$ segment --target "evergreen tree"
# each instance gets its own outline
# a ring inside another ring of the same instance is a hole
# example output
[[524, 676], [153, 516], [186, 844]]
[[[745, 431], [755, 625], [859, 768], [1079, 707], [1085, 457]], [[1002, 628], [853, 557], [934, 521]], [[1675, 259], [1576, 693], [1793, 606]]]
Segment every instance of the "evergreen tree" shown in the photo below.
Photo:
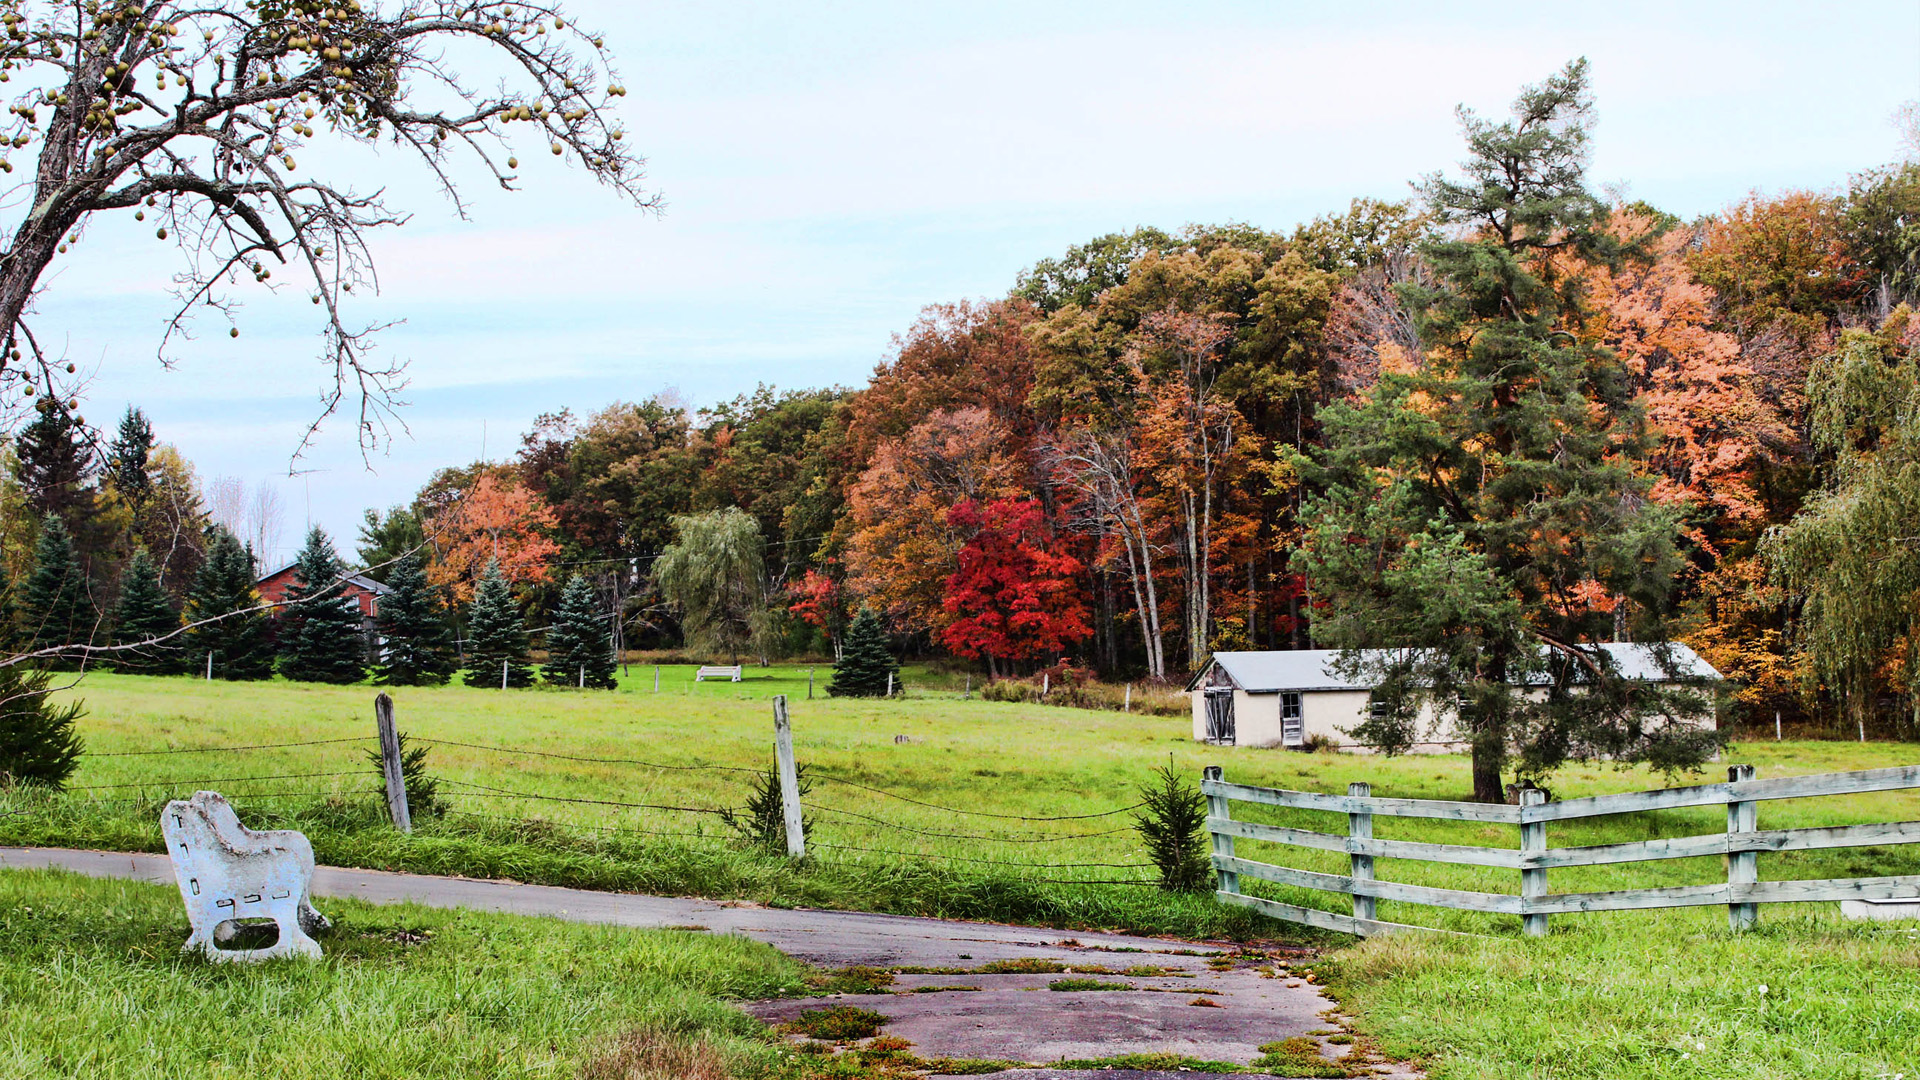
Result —
[[889, 676], [895, 693], [902, 689], [898, 663], [888, 649], [886, 631], [872, 608], [863, 608], [849, 626], [841, 656], [834, 666], [834, 674], [827, 690], [830, 695], [840, 697], [859, 697], [882, 696], [888, 692]]
[[550, 684], [568, 686], [584, 685], [591, 688], [614, 689], [616, 685], [608, 614], [601, 606], [593, 588], [583, 577], [574, 574], [565, 586], [547, 640], [548, 660], [542, 671], [543, 678]]
[[[135, 552], [123, 575], [119, 600], [115, 611], [113, 641], [117, 646], [153, 640], [180, 628], [181, 620], [162, 584], [157, 568], [144, 548]], [[182, 637], [176, 636], [170, 640], [114, 654], [114, 662], [121, 670], [151, 674], [174, 674], [182, 670], [185, 663]]]
[[59, 789], [77, 768], [83, 744], [74, 727], [74, 720], [83, 713], [79, 702], [56, 706], [50, 699], [49, 683], [52, 676], [48, 672], [17, 664], [0, 668], [0, 788], [10, 784], [43, 785]]
[[188, 598], [186, 620], [190, 625], [221, 616], [227, 617], [188, 629], [185, 661], [188, 672], [203, 671], [208, 655], [212, 654], [214, 675], [229, 680], [265, 679], [271, 677], [273, 656], [269, 640], [268, 618], [264, 612], [247, 610], [261, 605], [253, 556], [224, 526], [215, 526], [209, 539], [205, 560], [199, 570]]
[[152, 479], [149, 473], [149, 461], [156, 444], [151, 423], [140, 409], [129, 407], [108, 450], [106, 473], [114, 488], [134, 512], [137, 530], [139, 519], [152, 490]]
[[361, 565], [368, 567], [367, 576], [390, 585], [397, 558], [406, 553], [417, 551], [424, 546], [426, 539], [425, 531], [418, 514], [405, 506], [394, 506], [383, 515], [376, 509], [366, 509], [359, 533], [358, 557]]
[[43, 398], [36, 408], [37, 416], [18, 433], [15, 446], [17, 476], [26, 495], [28, 507], [37, 515], [57, 514], [71, 527], [79, 524], [75, 519], [91, 511], [92, 494], [87, 485], [97, 468], [90, 434], [61, 402]]
[[467, 670], [463, 680], [471, 687], [500, 687], [504, 664], [507, 685], [517, 687], [530, 686], [533, 672], [527, 662], [527, 636], [522, 616], [496, 560], [489, 562], [479, 582], [468, 615]]
[[86, 581], [75, 554], [70, 535], [61, 519], [50, 512], [44, 519], [36, 552], [35, 569], [25, 584], [21, 601], [21, 615], [27, 651], [35, 651], [64, 645], [91, 644], [96, 621], [86, 598]]
[[380, 599], [377, 617], [378, 630], [382, 640], [382, 655], [375, 665], [376, 682], [385, 685], [445, 685], [455, 666], [449, 654], [449, 635], [437, 590], [429, 583], [417, 557], [407, 553], [391, 565], [387, 583], [392, 591]]
[[17, 630], [16, 613], [11, 579], [6, 569], [4, 560], [0, 558], [0, 653], [11, 653], [16, 642]]
[[1393, 753], [1418, 740], [1423, 705], [1471, 745], [1474, 798], [1501, 801], [1503, 770], [1512, 762], [1522, 777], [1539, 777], [1570, 759], [1608, 758], [1669, 769], [1694, 768], [1718, 748], [1715, 732], [1693, 723], [1711, 706], [1706, 696], [1673, 689], [1685, 680], [1669, 651], [1653, 646], [1667, 681], [1623, 677], [1600, 646], [1628, 629], [1636, 640], [1662, 642], [1670, 590], [1681, 567], [1674, 511], [1651, 500], [1645, 460], [1652, 443], [1627, 370], [1617, 357], [1567, 328], [1583, 326], [1581, 289], [1555, 261], [1570, 253], [1600, 266], [1620, 258], [1601, 226], [1606, 208], [1583, 187], [1591, 106], [1584, 60], [1520, 95], [1512, 121], [1497, 124], [1461, 113], [1469, 147], [1465, 183], [1433, 176], [1423, 189], [1436, 220], [1467, 231], [1423, 247], [1435, 283], [1404, 290], [1415, 311], [1425, 363], [1415, 372], [1386, 372], [1358, 403], [1331, 405], [1320, 414], [1327, 447], [1299, 465], [1323, 494], [1305, 507], [1308, 540], [1296, 564], [1311, 582], [1318, 608], [1314, 637], [1343, 650], [1341, 665], [1374, 685], [1374, 714], [1352, 733]]
[[366, 638], [362, 614], [357, 604], [347, 598], [342, 579], [345, 570], [324, 530], [312, 527], [296, 563], [293, 583], [288, 589], [279, 628], [281, 673], [291, 680], [343, 684], [357, 682], [366, 676]]

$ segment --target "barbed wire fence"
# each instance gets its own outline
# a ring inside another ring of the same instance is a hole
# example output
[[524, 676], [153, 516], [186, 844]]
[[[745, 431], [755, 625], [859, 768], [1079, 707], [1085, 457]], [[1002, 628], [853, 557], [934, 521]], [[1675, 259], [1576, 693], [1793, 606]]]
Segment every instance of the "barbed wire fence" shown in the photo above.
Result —
[[[600, 756], [411, 734], [404, 739], [406, 748], [453, 749], [514, 760], [538, 759], [653, 773], [654, 777], [696, 774], [726, 782], [738, 799], [724, 804], [670, 797], [629, 799], [537, 791], [429, 773], [438, 815], [501, 827], [549, 833], [555, 829], [634, 839], [664, 838], [722, 843], [746, 840], [738, 824], [752, 787], [778, 773], [785, 821], [807, 823], [798, 854], [803, 859], [859, 865], [879, 860], [991, 868], [1028, 883], [1073, 886], [1158, 886], [1158, 869], [1152, 862], [1076, 857], [1073, 846], [1136, 831], [1130, 815], [1144, 806], [1139, 802], [1086, 813], [1032, 815], [945, 805], [813, 765], [802, 769], [792, 753], [791, 740], [776, 740], [772, 769], [699, 761], [668, 762], [628, 756]], [[198, 747], [175, 747], [90, 753], [101, 759], [150, 758], [208, 760], [266, 752], [328, 748], [357, 749], [353, 767], [249, 773], [242, 769], [205, 769], [171, 777], [67, 786], [61, 799], [77, 796], [85, 806], [154, 807], [197, 790], [216, 789], [235, 801], [386, 798], [389, 821], [408, 832], [413, 825], [397, 730], [389, 740], [376, 731], [365, 735]], [[541, 808], [577, 808], [646, 815], [650, 820], [620, 825], [533, 816]], [[0, 821], [53, 810], [61, 804], [57, 798], [41, 798], [35, 806], [0, 811]], [[920, 812], [913, 824], [892, 820], [881, 807], [889, 803], [908, 805]], [[375, 712], [384, 726], [392, 723], [392, 701], [383, 693]], [[967, 854], [933, 850], [927, 841], [964, 842]], [[775, 713], [785, 721], [785, 695], [774, 698]], [[808, 796], [799, 796], [801, 773], [809, 784]], [[1134, 877], [1096, 871], [1135, 871]], [[652, 791], [652, 779], [634, 785]]]

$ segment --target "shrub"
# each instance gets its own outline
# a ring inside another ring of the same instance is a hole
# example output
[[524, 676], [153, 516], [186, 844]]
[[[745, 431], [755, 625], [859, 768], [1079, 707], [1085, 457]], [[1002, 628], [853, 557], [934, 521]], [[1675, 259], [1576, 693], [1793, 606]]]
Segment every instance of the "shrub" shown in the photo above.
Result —
[[0, 784], [39, 785], [61, 790], [78, 766], [83, 744], [74, 727], [74, 720], [84, 713], [81, 704], [56, 705], [50, 701], [50, 673], [16, 664], [0, 668]]
[[1178, 773], [1170, 762], [1155, 772], [1157, 782], [1141, 789], [1142, 807], [1135, 816], [1136, 826], [1144, 841], [1149, 858], [1159, 870], [1161, 888], [1170, 891], [1198, 892], [1210, 887], [1212, 871], [1205, 828], [1207, 809], [1205, 798]]
[[[406, 732], [396, 732], [400, 753], [402, 777], [407, 799], [409, 817], [415, 819], [442, 816], [447, 806], [438, 796], [438, 780], [427, 772], [426, 764], [429, 748], [424, 746], [408, 748]], [[379, 749], [365, 751], [366, 759], [372, 764], [383, 791], [385, 782], [384, 759]]]
[[[786, 850], [786, 826], [777, 762], [753, 779], [751, 791], [745, 805], [738, 809], [722, 809], [721, 818], [749, 846], [771, 853], [780, 853]], [[803, 763], [795, 767], [799, 794], [804, 798], [813, 788], [807, 774], [807, 765]], [[812, 830], [812, 819], [802, 815], [802, 835]]]

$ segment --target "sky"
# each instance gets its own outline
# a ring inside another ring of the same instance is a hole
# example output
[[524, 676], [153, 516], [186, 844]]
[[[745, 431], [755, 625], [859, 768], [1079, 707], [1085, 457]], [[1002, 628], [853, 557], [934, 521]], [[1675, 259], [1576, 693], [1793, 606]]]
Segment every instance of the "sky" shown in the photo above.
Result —
[[217, 321], [156, 359], [177, 254], [129, 221], [97, 223], [44, 283], [35, 332], [91, 373], [82, 413], [102, 427], [136, 403], [209, 481], [222, 475], [277, 489], [287, 518], [275, 556], [289, 556], [309, 522], [326, 528], [349, 552], [363, 509], [405, 503], [437, 467], [510, 456], [535, 415], [566, 408], [580, 415], [671, 389], [696, 406], [729, 399], [763, 382], [782, 388], [863, 383], [924, 305], [1006, 293], [1023, 267], [1108, 231], [1234, 220], [1283, 231], [1362, 196], [1405, 198], [1409, 182], [1461, 158], [1456, 105], [1499, 116], [1518, 90], [1580, 55], [1591, 59], [1598, 116], [1592, 182], [1687, 217], [1714, 212], [1752, 192], [1831, 188], [1900, 154], [1893, 111], [1920, 95], [1920, 3], [1625, 3], [1566, 5], [1208, 2], [741, 3], [572, 1], [574, 22], [603, 32], [628, 91], [620, 109], [663, 210], [641, 211], [535, 147], [522, 147], [524, 190], [507, 194], [467, 174], [465, 219], [397, 154], [303, 152], [307, 171], [385, 190], [413, 218], [373, 240], [382, 290], [349, 310], [362, 322], [397, 322], [379, 337], [380, 356], [408, 363], [404, 431], [364, 459], [350, 419], [329, 423], [303, 457], [293, 458], [326, 384], [314, 311], [301, 291], [241, 290], [237, 340]]

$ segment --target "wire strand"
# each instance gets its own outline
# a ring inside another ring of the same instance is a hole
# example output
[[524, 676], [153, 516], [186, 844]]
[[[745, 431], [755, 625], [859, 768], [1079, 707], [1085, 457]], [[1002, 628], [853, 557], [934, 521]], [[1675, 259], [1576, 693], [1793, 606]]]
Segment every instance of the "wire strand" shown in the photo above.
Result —
[[942, 838], [963, 839], [1005, 843], [1045, 843], [1098, 837], [1133, 831], [1130, 826], [1095, 833], [1065, 834], [1047, 837], [1019, 838], [1000, 837], [976, 834], [949, 833], [918, 829], [894, 824], [873, 816], [822, 806], [816, 806], [812, 808], [821, 812], [860, 819], [879, 827], [905, 832]]
[[686, 771], [709, 770], [760, 774], [763, 770], [706, 763], [687, 765], [675, 765], [653, 762], [637, 759], [605, 758], [526, 749], [516, 749], [450, 740], [410, 736], [408, 741], [419, 744], [460, 747], [510, 755], [518, 754], [567, 760], [611, 764], [635, 765], [664, 770]]
[[1151, 864], [1081, 863], [1055, 863], [1039, 864], [946, 855], [922, 852], [911, 852], [809, 841], [809, 846], [822, 849], [971, 863], [1037, 869], [1080, 868], [1141, 869], [1155, 869]]
[[545, 801], [696, 813], [717, 815], [725, 812], [719, 808], [639, 803], [611, 800], [545, 795], [521, 792], [463, 781], [442, 779], [442, 783], [476, 790], [455, 792], [451, 794], [470, 797], [520, 798]]
[[1036, 822], [1048, 822], [1097, 819], [1130, 812], [1144, 806], [1143, 802], [1112, 810], [1091, 814], [1036, 817], [960, 809], [918, 800], [881, 788], [823, 773], [809, 772], [808, 779], [818, 778], [890, 797], [905, 802], [950, 813], [1000, 819]]
[[109, 784], [69, 786], [66, 791], [90, 790], [105, 790], [135, 788], [170, 788], [188, 786], [232, 783], [268, 780], [330, 778], [362, 774], [358, 772], [337, 771], [333, 772], [295, 774], [279, 774], [267, 776], [200, 779], [172, 779]]
[[101, 753], [90, 752], [87, 756], [100, 758], [198, 753], [230, 752], [372, 741], [372, 737], [354, 737], [252, 745], [189, 748]]

